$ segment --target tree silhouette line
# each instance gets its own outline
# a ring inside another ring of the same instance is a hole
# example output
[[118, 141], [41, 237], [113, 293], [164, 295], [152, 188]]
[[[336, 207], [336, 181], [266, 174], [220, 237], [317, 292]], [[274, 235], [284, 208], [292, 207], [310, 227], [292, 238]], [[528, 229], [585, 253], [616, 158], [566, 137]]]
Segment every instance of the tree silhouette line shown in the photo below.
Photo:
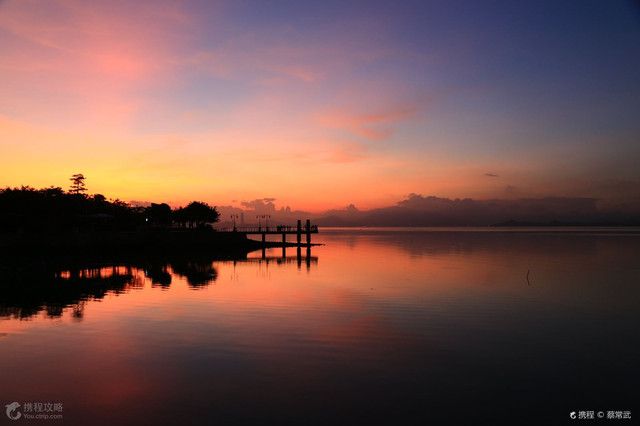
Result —
[[166, 203], [152, 203], [146, 207], [132, 206], [118, 199], [109, 200], [102, 194], [87, 194], [84, 174], [74, 174], [70, 179], [72, 184], [67, 192], [60, 187], [51, 187], [39, 189], [28, 186], [16, 188], [7, 187], [0, 190], [0, 229], [15, 231], [58, 231], [72, 229], [85, 229], [132, 230], [142, 226], [151, 227], [169, 227], [202, 228], [218, 221], [220, 216], [216, 208], [204, 202], [194, 201], [183, 207], [173, 209]]

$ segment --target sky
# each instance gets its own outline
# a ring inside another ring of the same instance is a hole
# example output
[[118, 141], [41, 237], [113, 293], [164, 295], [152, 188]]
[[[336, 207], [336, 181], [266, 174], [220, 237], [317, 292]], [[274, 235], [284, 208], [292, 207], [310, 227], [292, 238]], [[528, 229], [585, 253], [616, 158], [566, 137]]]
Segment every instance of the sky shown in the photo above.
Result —
[[0, 0], [0, 186], [68, 186], [71, 173], [84, 173], [89, 191], [124, 200], [165, 201], [177, 206], [195, 199], [218, 205], [238, 205], [250, 199], [275, 198], [278, 205], [310, 211], [340, 208], [352, 203], [363, 209], [393, 204], [412, 193], [457, 198], [595, 197], [608, 204], [640, 197], [640, 4], [630, 1], [403, 1], [399, 2], [267, 1], [164, 1]]

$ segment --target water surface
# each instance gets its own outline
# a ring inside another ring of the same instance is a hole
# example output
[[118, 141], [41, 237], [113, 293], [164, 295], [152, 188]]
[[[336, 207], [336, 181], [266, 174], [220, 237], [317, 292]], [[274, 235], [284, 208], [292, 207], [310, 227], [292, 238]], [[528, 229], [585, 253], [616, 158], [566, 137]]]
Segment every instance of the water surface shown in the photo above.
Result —
[[220, 261], [205, 258], [79, 266], [61, 265], [53, 276], [5, 271], [0, 281], [0, 393], [5, 403], [36, 401], [63, 402], [64, 424], [231, 424], [235, 423], [364, 424], [433, 424], [507, 420], [515, 424], [564, 422], [572, 410], [633, 410], [639, 373], [636, 362], [640, 359], [640, 234], [608, 229], [566, 232], [551, 229], [534, 232], [382, 229], [356, 229], [323, 229], [317, 237], [324, 244], [307, 251], [272, 249], [250, 254], [249, 259]]

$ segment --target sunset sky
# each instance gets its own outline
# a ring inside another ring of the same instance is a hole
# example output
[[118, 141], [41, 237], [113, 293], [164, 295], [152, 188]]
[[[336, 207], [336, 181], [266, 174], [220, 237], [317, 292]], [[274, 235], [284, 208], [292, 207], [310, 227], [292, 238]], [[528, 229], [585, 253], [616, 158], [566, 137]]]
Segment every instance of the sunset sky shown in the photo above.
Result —
[[57, 1], [0, 0], [0, 186], [64, 186], [72, 173], [85, 173], [90, 191], [125, 200], [164, 201], [177, 205], [193, 199], [224, 205], [265, 197], [277, 198], [276, 205], [315, 211], [355, 204], [362, 209], [392, 204], [412, 193], [449, 197], [498, 198], [557, 196], [584, 196], [615, 200], [640, 198], [640, 6], [632, 1], [405, 1], [401, 2], [263, 1]]

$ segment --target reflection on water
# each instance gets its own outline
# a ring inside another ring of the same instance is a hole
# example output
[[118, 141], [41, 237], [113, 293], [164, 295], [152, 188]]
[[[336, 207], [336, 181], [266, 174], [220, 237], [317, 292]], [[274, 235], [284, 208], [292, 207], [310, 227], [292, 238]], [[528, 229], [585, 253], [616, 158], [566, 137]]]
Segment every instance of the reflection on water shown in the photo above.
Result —
[[110, 262], [0, 265], [0, 369], [3, 373], [2, 394], [6, 401], [63, 401], [65, 424], [199, 424], [256, 422], [425, 424], [507, 420], [516, 423], [548, 424], [564, 422], [571, 410], [634, 410], [640, 343], [637, 330], [640, 325], [640, 235], [622, 232], [415, 232], [364, 229], [355, 231], [325, 230], [317, 237], [326, 245], [311, 249], [272, 249], [251, 253], [247, 259], [216, 260], [211, 258], [127, 259]]
[[[199, 289], [215, 282], [218, 276], [214, 258], [208, 257], [174, 257], [170, 260], [148, 259], [123, 265], [113, 264], [105, 266], [94, 261], [92, 266], [87, 266], [88, 262], [80, 263], [76, 262], [70, 267], [57, 262], [53, 262], [45, 266], [27, 263], [22, 266], [3, 265], [3, 286], [0, 290], [0, 317], [9, 317], [27, 319], [44, 311], [49, 318], [62, 317], [64, 310], [71, 310], [75, 319], [82, 319], [85, 303], [90, 300], [101, 300], [109, 293], [114, 294], [125, 293], [132, 289], [143, 289], [146, 281], [150, 281], [151, 287], [170, 288], [173, 276], [184, 278], [190, 289]], [[304, 262], [308, 270], [317, 261], [317, 257], [311, 256], [311, 247], [304, 249], [306, 255], [302, 255], [303, 248], [298, 247], [296, 256], [287, 256], [286, 248], [281, 248], [282, 256], [267, 256], [267, 250], [261, 250], [261, 257], [252, 257], [233, 259], [231, 264], [244, 263], [285, 265], [295, 263], [300, 268]]]

